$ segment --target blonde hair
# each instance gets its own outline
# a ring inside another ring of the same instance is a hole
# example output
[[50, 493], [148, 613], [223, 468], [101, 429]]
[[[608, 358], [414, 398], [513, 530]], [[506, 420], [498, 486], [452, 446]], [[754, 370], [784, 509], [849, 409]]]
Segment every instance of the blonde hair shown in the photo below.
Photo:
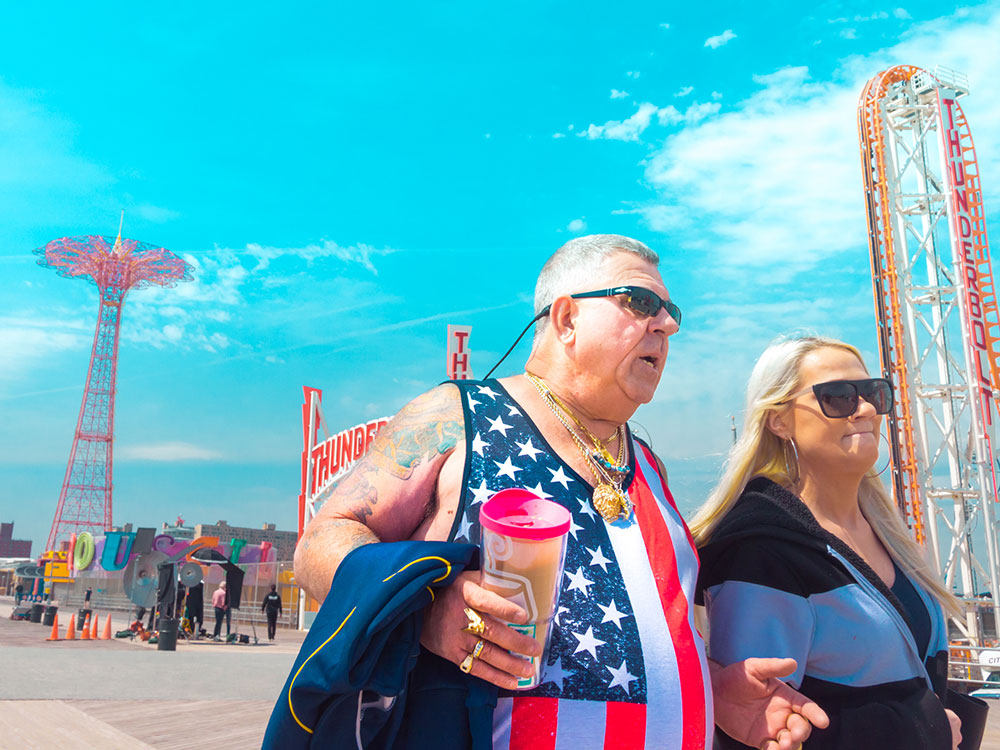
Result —
[[[751, 479], [760, 475], [786, 487], [792, 487], [798, 478], [790, 476], [785, 442], [767, 428], [768, 416], [781, 407], [790, 395], [799, 389], [799, 369], [804, 356], [817, 349], [834, 348], [850, 352], [865, 366], [860, 353], [855, 347], [835, 339], [818, 336], [795, 336], [778, 339], [764, 351], [755, 365], [747, 384], [746, 413], [742, 433], [726, 459], [721, 479], [689, 524], [698, 547], [705, 545], [721, 520], [735, 504]], [[858, 493], [860, 509], [878, 538], [901, 569], [914, 578], [952, 615], [960, 614], [961, 608], [957, 600], [930, 568], [921, 548], [912, 537], [883, 483], [872, 468], [863, 478]]]

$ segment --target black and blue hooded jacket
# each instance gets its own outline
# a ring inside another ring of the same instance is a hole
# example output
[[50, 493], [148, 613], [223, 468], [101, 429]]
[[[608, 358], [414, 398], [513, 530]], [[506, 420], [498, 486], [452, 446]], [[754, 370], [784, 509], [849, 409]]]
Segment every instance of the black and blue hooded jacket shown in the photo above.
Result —
[[[805, 750], [833, 748], [870, 749], [951, 750], [951, 731], [942, 701], [947, 682], [947, 632], [940, 604], [911, 579], [931, 618], [931, 632], [927, 650], [920, 654], [903, 606], [879, 577], [848, 545], [822, 528], [800, 498], [772, 481], [759, 477], [751, 481], [737, 503], [723, 519], [700, 552], [699, 603], [705, 603], [709, 618], [708, 651], [711, 659], [726, 665], [752, 657], [793, 657], [799, 662], [796, 672], [784, 681], [818, 703], [832, 720], [827, 730], [814, 729]], [[722, 749], [746, 747], [719, 732], [717, 742]]]
[[435, 596], [434, 590], [451, 585], [461, 571], [478, 568], [478, 548], [473, 545], [442, 542], [408, 541], [363, 545], [347, 555], [338, 568], [330, 590], [308, 633], [274, 708], [264, 737], [263, 750], [294, 750], [310, 748], [350, 748], [360, 750], [418, 750], [444, 748], [486, 750], [491, 746], [493, 714], [498, 689], [475, 677], [461, 673], [455, 665], [421, 648], [420, 641], [424, 610]]

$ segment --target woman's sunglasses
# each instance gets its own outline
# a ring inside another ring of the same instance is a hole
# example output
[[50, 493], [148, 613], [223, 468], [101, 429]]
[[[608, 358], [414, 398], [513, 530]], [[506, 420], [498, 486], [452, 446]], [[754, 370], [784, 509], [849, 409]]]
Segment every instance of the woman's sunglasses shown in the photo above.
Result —
[[[665, 308], [668, 314], [679, 327], [681, 323], [681, 311], [678, 306], [669, 300], [664, 300], [651, 290], [637, 286], [621, 286], [595, 291], [578, 293], [569, 295], [572, 299], [609, 297], [623, 295], [625, 296], [625, 306], [638, 314], [651, 317], [657, 315], [661, 308]], [[536, 320], [548, 314], [550, 306], [545, 306], [536, 317]]]
[[877, 414], [883, 415], [889, 413], [893, 406], [893, 387], [888, 380], [881, 378], [870, 378], [859, 380], [837, 380], [817, 384], [791, 395], [780, 404], [785, 404], [798, 397], [812, 391], [816, 398], [824, 415], [830, 418], [846, 418], [852, 416], [857, 410], [860, 397], [872, 404]]

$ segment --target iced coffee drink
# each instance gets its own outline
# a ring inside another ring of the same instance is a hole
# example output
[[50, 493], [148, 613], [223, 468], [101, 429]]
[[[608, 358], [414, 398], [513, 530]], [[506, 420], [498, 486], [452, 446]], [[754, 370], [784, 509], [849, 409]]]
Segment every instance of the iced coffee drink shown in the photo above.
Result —
[[482, 586], [519, 605], [528, 613], [528, 624], [508, 624], [511, 628], [531, 636], [544, 647], [543, 656], [530, 659], [534, 667], [534, 675], [518, 680], [518, 689], [530, 689], [538, 684], [547, 653], [552, 620], [556, 613], [571, 513], [560, 504], [540, 498], [531, 491], [520, 489], [508, 489], [496, 493], [479, 511], [482, 530]]

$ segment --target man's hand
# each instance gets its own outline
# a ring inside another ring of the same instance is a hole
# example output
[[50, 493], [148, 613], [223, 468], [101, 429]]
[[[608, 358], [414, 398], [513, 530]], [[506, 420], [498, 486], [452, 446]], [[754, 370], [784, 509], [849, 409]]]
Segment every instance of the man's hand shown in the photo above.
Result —
[[710, 661], [716, 723], [726, 734], [743, 743], [764, 750], [795, 750], [810, 734], [813, 726], [825, 729], [829, 724], [829, 718], [819, 706], [787, 685], [778, 678], [793, 673], [798, 665], [792, 658], [751, 658], [725, 667]]
[[435, 601], [427, 608], [421, 639], [422, 645], [430, 651], [456, 664], [460, 664], [473, 649], [480, 638], [463, 630], [469, 624], [464, 608], [469, 607], [481, 614], [486, 624], [483, 638], [485, 645], [479, 657], [474, 660], [471, 674], [506, 689], [515, 689], [519, 678], [531, 676], [534, 670], [529, 662], [508, 652], [530, 656], [540, 656], [543, 648], [534, 639], [506, 627], [505, 622], [523, 623], [527, 621], [527, 613], [515, 604], [481, 587], [476, 582], [479, 572], [461, 574], [452, 585], [437, 592]]

